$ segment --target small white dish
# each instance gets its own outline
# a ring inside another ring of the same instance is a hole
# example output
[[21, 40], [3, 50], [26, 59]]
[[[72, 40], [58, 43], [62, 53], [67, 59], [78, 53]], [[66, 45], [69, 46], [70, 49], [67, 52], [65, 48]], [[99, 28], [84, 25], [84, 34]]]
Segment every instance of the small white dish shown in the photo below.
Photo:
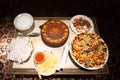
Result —
[[[94, 24], [92, 20], [88, 17], [84, 15], [77, 15], [73, 17], [72, 17], [70, 21], [70, 26], [74, 33], [75, 32], [77, 34], [83, 33], [87, 31], [90, 32], [94, 32]], [[85, 29], [78, 30], [80, 31], [77, 30], [75, 25], [74, 24], [74, 19], [78, 19], [81, 18], [84, 20], [87, 20], [90, 24], [91, 27], [88, 29], [86, 27], [86, 31]]]
[[27, 13], [22, 13], [18, 15], [17, 15], [14, 20], [14, 25], [16, 28], [17, 29], [21, 31], [25, 31], [31, 28], [33, 24], [33, 18], [31, 14]]

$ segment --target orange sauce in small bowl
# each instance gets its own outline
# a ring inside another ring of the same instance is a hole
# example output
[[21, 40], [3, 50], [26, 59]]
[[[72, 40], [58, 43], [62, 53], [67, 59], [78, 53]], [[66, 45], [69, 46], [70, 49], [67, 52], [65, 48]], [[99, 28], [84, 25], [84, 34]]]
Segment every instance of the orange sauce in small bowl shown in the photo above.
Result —
[[45, 57], [44, 58], [44, 53], [40, 52], [37, 52], [34, 57], [34, 61], [37, 63], [42, 63], [44, 61]]

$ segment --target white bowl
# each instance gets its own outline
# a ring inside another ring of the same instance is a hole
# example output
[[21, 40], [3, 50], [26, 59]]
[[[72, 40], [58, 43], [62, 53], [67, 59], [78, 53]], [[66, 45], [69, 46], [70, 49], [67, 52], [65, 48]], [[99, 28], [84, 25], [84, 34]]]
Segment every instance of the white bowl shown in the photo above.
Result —
[[23, 31], [27, 30], [31, 28], [33, 24], [33, 19], [32, 15], [31, 15], [28, 13], [22, 13], [18, 15], [17, 15], [14, 20], [14, 25], [16, 28], [17, 29], [21, 31]]
[[[85, 65], [78, 62], [74, 56], [73, 55], [72, 46], [73, 40], [76, 38], [74, 37], [71, 42], [70, 47], [70, 55], [73, 61], [79, 66], [85, 69], [90, 70], [95, 70], [105, 67], [103, 66], [107, 63], [109, 55], [108, 47], [107, 50], [106, 55], [107, 53], [106, 59], [105, 59], [103, 64], [96, 67], [97, 66], [89, 67], [85, 67]], [[102, 38], [102, 42], [104, 42], [105, 44], [106, 46], [106, 44], [103, 39]], [[78, 35], [78, 34], [77, 33], [77, 35]]]
[[79, 31], [76, 30], [76, 28], [73, 23], [74, 21], [74, 19], [79, 18], [81, 18], [88, 21], [90, 23], [91, 27], [89, 31], [90, 32], [94, 32], [94, 24], [92, 20], [88, 17], [84, 15], [77, 15], [73, 17], [72, 17], [70, 21], [70, 26], [73, 31], [77, 34], [87, 32], [83, 29]]

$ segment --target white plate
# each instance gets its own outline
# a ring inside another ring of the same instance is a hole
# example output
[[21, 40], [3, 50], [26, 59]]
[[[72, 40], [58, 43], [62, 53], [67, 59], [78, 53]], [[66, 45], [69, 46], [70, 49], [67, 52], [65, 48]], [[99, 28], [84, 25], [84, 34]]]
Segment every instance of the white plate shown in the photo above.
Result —
[[[85, 65], [78, 62], [74, 56], [73, 57], [72, 50], [72, 43], [75, 38], [76, 37], [74, 37], [71, 42], [70, 47], [70, 55], [74, 62], [78, 64], [77, 65], [85, 69], [90, 70], [95, 70], [105, 67], [103, 66], [107, 63], [109, 55], [108, 47], [107, 50], [107, 54], [106, 52], [107, 55], [105, 60], [103, 64], [96, 67], [85, 67]], [[106, 46], [106, 44], [103, 39], [102, 38], [102, 42], [104, 42], [105, 44]], [[78, 35], [78, 34], [77, 33], [77, 35]]]
[[[58, 57], [55, 55], [50, 51], [43, 51], [43, 52], [45, 59], [42, 63], [36, 64], [35, 69], [39, 72], [40, 72], [41, 75], [45, 76], [49, 76], [55, 73], [56, 70], [58, 65], [59, 61]], [[40, 50], [40, 52], [41, 52], [41, 51]]]
[[77, 34], [87, 32], [84, 30], [77, 31], [76, 28], [73, 23], [74, 21], [74, 19], [79, 18], [81, 18], [88, 21], [90, 23], [91, 27], [89, 31], [90, 32], [94, 32], [94, 24], [92, 20], [88, 17], [84, 15], [77, 15], [73, 17], [72, 17], [70, 21], [70, 26], [73, 31]]
[[33, 49], [33, 45], [31, 40], [30, 37], [23, 37], [17, 36], [17, 37], [12, 39], [11, 43], [7, 46], [7, 48], [9, 52], [9, 55], [8, 53], [7, 58], [11, 60], [16, 62], [17, 63], [23, 63], [27, 61], [30, 57], [32, 53]]
[[16, 28], [17, 29], [21, 31], [24, 31], [30, 29], [32, 27], [34, 20], [33, 22], [33, 18], [31, 14], [27, 13], [22, 13], [18, 15], [17, 15], [14, 20], [14, 25]]

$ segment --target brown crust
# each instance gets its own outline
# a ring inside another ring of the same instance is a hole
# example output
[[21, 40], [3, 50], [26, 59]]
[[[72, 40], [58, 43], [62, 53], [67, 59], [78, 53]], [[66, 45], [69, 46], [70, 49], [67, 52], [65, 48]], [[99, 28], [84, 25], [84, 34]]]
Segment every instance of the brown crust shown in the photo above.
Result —
[[59, 20], [49, 20], [42, 26], [41, 31], [41, 37], [44, 43], [49, 46], [54, 47], [59, 47], [63, 45], [66, 41], [68, 38], [69, 34], [69, 30], [67, 25], [63, 22]]

